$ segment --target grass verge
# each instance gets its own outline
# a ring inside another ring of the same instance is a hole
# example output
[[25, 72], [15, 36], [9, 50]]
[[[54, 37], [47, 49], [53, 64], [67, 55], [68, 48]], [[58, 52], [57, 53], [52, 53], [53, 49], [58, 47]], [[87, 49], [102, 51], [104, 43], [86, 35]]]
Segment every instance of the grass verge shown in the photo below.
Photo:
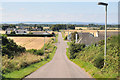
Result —
[[[117, 73], [113, 73], [111, 69], [111, 73], [109, 70], [109, 73], [104, 71], [103, 69], [98, 68], [93, 64], [88, 61], [83, 60], [86, 59], [84, 55], [82, 59], [81, 57], [83, 55], [83, 52], [85, 51], [81, 51], [81, 52], [82, 55], [80, 55], [80, 53], [78, 53], [79, 55], [77, 55], [77, 58], [73, 59], [70, 59], [70, 54], [69, 50], [70, 52], [69, 48], [66, 48], [66, 54], [69, 60], [70, 60], [79, 66], [79, 67], [84, 68], [84, 70], [90, 74], [93, 78], [96, 78], [96, 80], [118, 80], [120, 79], [116, 79], [120, 77], [118, 77], [116, 78], [116, 77]], [[67, 45], [70, 45], [70, 42], [67, 42]], [[109, 66], [108, 68], [104, 68], [110, 70]], [[96, 51], [95, 50], [91, 50], [94, 51], [92, 53]], [[93, 49], [93, 47], [89, 48], [92, 49]], [[87, 51], [85, 54], [87, 55]], [[80, 56], [80, 58], [78, 57], [79, 56]], [[92, 52], [88, 52], [90, 53]]]
[[29, 66], [25, 68], [19, 70], [13, 71], [15, 72], [8, 73], [3, 75], [3, 80], [4, 80], [5, 77], [5, 80], [6, 80], [6, 78], [13, 80], [11, 79], [13, 78], [22, 79], [23, 78], [31, 73], [35, 71], [39, 68], [47, 63], [52, 60], [53, 57], [57, 48], [55, 45], [53, 50], [52, 53], [49, 53], [49, 58], [46, 60], [44, 60], [40, 62], [33, 64], [32, 64]]
[[67, 40], [67, 34], [65, 37], [65, 31], [60, 32], [62, 33], [63, 40]]

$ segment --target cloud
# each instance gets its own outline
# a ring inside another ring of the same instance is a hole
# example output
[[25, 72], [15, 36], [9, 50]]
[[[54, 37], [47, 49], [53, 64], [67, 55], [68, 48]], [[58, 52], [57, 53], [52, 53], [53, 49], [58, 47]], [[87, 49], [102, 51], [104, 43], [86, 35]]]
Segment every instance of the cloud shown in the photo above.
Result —
[[2, 10], [4, 9], [0, 7], [0, 10]]
[[20, 10], [25, 10], [25, 8], [20, 8]]

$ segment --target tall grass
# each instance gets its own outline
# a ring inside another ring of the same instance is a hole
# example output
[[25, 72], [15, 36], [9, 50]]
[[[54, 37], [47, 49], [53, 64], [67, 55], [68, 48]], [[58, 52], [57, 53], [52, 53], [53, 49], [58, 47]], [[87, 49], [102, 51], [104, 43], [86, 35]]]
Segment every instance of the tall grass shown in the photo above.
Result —
[[8, 80], [10, 79], [11, 80], [17, 78], [16, 80], [19, 79], [21, 80], [23, 78], [36, 70], [50, 61], [51, 61], [54, 55], [57, 48], [56, 46], [52, 46], [54, 47], [51, 53], [49, 53], [49, 57], [48, 57], [42, 61], [32, 64], [31, 64], [28, 66], [24, 68], [19, 69], [21, 70], [16, 70], [10, 73], [3, 74], [3, 79], [7, 80], [5, 79], [8, 78]]
[[18, 69], [23, 68], [29, 66], [29, 65], [43, 60], [45, 56], [41, 56], [28, 53], [24, 53], [19, 56], [16, 56], [12, 59], [7, 57], [9, 56], [7, 55], [3, 56], [2, 59], [2, 71], [3, 75], [4, 73], [8, 73], [13, 71], [16, 70], [20, 70]]

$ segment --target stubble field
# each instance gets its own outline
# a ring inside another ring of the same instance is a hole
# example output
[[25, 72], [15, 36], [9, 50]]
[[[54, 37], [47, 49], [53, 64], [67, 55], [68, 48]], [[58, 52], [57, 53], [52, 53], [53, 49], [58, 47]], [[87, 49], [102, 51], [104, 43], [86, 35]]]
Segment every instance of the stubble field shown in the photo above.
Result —
[[[44, 37], [7, 37], [14, 40], [14, 42], [15, 42], [19, 45], [20, 45], [24, 47], [28, 50], [29, 49], [41, 49], [44, 45]], [[45, 43], [47, 43], [51, 38], [52, 37], [45, 37]]]

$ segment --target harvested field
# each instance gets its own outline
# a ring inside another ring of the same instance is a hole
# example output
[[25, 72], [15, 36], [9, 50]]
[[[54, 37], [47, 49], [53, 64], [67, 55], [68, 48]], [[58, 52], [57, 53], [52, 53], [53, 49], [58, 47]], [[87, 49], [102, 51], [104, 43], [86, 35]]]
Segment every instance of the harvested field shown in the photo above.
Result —
[[[15, 42], [19, 45], [23, 46], [24, 47], [28, 50], [29, 49], [41, 49], [44, 45], [44, 37], [7, 37], [14, 40], [14, 42]], [[50, 37], [46, 37], [45, 40], [45, 42], [47, 42], [52, 38]]]
[[0, 34], [5, 34], [5, 31], [0, 31]]
[[[69, 30], [69, 33], [77, 31], [75, 32], [83, 32], [96, 33], [97, 31], [101, 32], [104, 32], [104, 30]], [[118, 32], [118, 30], [107, 30], [107, 32]], [[66, 35], [68, 34], [68, 30], [64, 30]]]

